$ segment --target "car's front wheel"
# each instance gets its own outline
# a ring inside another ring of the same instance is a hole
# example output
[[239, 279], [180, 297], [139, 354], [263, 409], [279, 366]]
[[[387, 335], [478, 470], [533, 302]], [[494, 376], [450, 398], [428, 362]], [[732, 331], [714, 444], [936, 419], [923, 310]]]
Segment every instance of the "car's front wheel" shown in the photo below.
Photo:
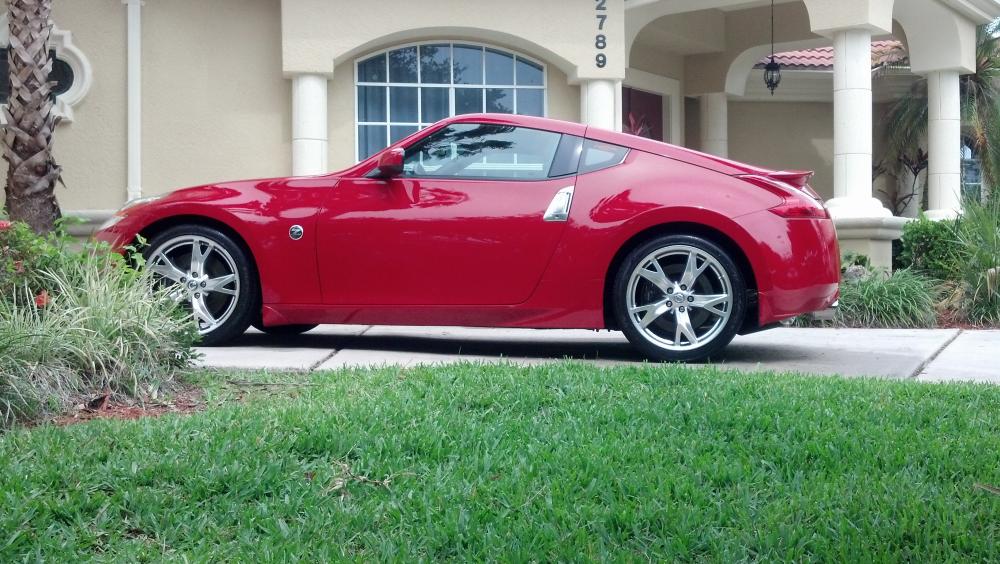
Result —
[[166, 230], [154, 236], [145, 252], [146, 266], [165, 285], [170, 287], [174, 298], [187, 304], [193, 313], [203, 345], [218, 345], [245, 333], [257, 308], [258, 284], [247, 252], [228, 235], [216, 229], [200, 225], [181, 225]]
[[724, 348], [733, 338], [743, 322], [746, 309], [746, 286], [742, 273], [730, 255], [718, 245], [704, 238], [684, 235], [670, 235], [656, 238], [637, 247], [628, 254], [616, 276], [613, 297], [618, 324], [630, 342], [650, 359], [661, 361], [695, 361], [707, 358]]

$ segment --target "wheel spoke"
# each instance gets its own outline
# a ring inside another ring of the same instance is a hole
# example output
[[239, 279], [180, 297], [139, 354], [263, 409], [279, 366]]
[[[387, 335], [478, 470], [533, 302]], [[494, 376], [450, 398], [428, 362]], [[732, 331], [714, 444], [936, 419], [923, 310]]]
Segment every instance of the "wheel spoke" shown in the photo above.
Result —
[[173, 264], [165, 254], [159, 252], [153, 259], [150, 269], [156, 274], [164, 278], [171, 280], [176, 283], [180, 283], [185, 274]]
[[726, 315], [727, 310], [719, 307], [729, 304], [729, 294], [719, 294], [717, 295], [696, 295], [690, 296], [695, 299], [687, 304], [690, 306], [703, 309], [720, 317]]
[[209, 327], [213, 326], [217, 323], [217, 319], [211, 314], [203, 297], [192, 297], [191, 302], [193, 311], [198, 319], [203, 322]]
[[200, 275], [205, 272], [205, 261], [208, 256], [213, 251], [213, 245], [208, 242], [203, 243], [208, 247], [204, 250], [202, 248], [203, 241], [196, 240], [192, 244], [192, 248], [190, 268], [190, 272], [196, 275]]
[[697, 265], [698, 259], [698, 253], [693, 251], [688, 254], [688, 256], [685, 269], [680, 281], [680, 286], [688, 288], [692, 288], [695, 282], [708, 266], [710, 261], [704, 259], [700, 267]]
[[225, 286], [234, 283], [237, 279], [236, 274], [230, 274], [215, 278], [207, 279], [206, 286], [202, 289], [206, 292], [219, 293], [234, 296], [238, 295], [236, 289], [225, 288]]
[[695, 346], [698, 342], [698, 338], [691, 324], [689, 314], [686, 310], [676, 312], [676, 319], [677, 325], [674, 342], [674, 346], [680, 346], [682, 336], [688, 339], [690, 345]]
[[[639, 274], [657, 287], [665, 294], [669, 294], [673, 286], [659, 263], [656, 259], [651, 259], [649, 263], [640, 268]], [[646, 268], [651, 265], [653, 270]]]
[[642, 313], [644, 314], [640, 322], [641, 325], [644, 329], [668, 311], [667, 300], [664, 300], [653, 304], [631, 308], [629, 312], [633, 315]]

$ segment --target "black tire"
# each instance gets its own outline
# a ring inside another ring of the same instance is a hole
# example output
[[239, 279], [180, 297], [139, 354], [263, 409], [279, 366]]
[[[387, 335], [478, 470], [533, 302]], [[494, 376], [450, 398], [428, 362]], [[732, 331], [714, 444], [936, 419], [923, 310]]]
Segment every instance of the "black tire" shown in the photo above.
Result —
[[265, 327], [261, 322], [253, 322], [253, 327], [262, 332], [269, 335], [283, 337], [300, 335], [309, 331], [317, 327], [318, 325], [312, 324], [284, 325]]
[[[746, 313], [748, 301], [744, 276], [732, 257], [718, 244], [700, 237], [685, 235], [666, 235], [647, 241], [629, 252], [615, 276], [612, 294], [613, 308], [617, 323], [632, 345], [653, 361], [688, 362], [708, 359], [728, 345], [742, 326]], [[694, 277], [692, 287], [681, 292], [679, 286], [685, 275], [679, 261], [687, 265], [684, 253], [694, 257], [695, 273], [699, 265], [707, 265]], [[712, 303], [725, 293], [732, 297], [728, 302]], [[705, 343], [699, 343], [699, 330], [704, 330]], [[695, 337], [691, 340], [679, 325], [690, 331]], [[630, 315], [630, 302], [636, 309]], [[645, 328], [639, 327], [650, 318]], [[680, 323], [681, 315], [688, 323]], [[684, 303], [684, 308], [673, 302]]]
[[[210, 327], [196, 312], [195, 319], [201, 334], [200, 345], [213, 346], [224, 344], [243, 334], [254, 318], [259, 316], [259, 281], [251, 258], [246, 250], [230, 236], [219, 230], [201, 225], [179, 225], [168, 229], [154, 236], [143, 253], [147, 267], [159, 272], [164, 268], [165, 259], [178, 268], [181, 274], [191, 275], [194, 241], [198, 241], [205, 257], [203, 267], [205, 272], [197, 273], [202, 281], [220, 280], [232, 270], [236, 280], [213, 290], [200, 290], [196, 287], [189, 288], [190, 279], [182, 278], [184, 282], [161, 276], [165, 284], [178, 286], [184, 294], [180, 299], [185, 299], [194, 312], [196, 295], [208, 314], [219, 313], [218, 324]], [[186, 240], [191, 241], [186, 261], [184, 247]]]

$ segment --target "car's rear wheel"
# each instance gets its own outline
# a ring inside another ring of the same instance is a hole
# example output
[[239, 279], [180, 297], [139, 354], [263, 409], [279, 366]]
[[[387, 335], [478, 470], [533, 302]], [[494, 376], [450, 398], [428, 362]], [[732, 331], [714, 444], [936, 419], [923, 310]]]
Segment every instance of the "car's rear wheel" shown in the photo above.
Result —
[[146, 265], [163, 284], [170, 287], [172, 295], [176, 300], [185, 302], [193, 313], [201, 339], [201, 344], [210, 346], [224, 343], [245, 332], [255, 312], [259, 294], [258, 283], [247, 252], [228, 235], [216, 229], [199, 225], [183, 225], [170, 228], [154, 236], [145, 252]]
[[315, 324], [301, 324], [291, 325], [265, 326], [259, 322], [254, 322], [253, 327], [262, 332], [274, 336], [293, 336], [305, 333], [317, 327]]
[[656, 238], [637, 247], [628, 254], [616, 276], [613, 291], [613, 297], [618, 324], [630, 342], [650, 359], [660, 361], [695, 361], [710, 357], [730, 343], [743, 322], [747, 305], [746, 288], [743, 275], [730, 255], [718, 245], [704, 238], [684, 235], [670, 235]]

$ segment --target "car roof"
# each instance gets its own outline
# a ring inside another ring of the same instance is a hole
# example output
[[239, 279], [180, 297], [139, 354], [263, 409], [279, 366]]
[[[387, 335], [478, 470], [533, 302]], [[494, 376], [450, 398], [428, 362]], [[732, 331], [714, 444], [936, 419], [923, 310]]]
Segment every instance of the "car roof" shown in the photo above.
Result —
[[764, 174], [771, 171], [766, 169], [663, 142], [583, 124], [549, 118], [508, 114], [482, 113], [478, 114], [465, 114], [448, 118], [439, 122], [442, 126], [453, 123], [481, 123], [533, 128], [584, 137], [598, 141], [614, 144], [712, 169], [725, 174]]
[[523, 127], [553, 131], [558, 133], [574, 135], [582, 137], [586, 134], [587, 126], [579, 123], [547, 118], [520, 115], [489, 113], [480, 113], [478, 114], [464, 114], [443, 120], [441, 124], [460, 123], [480, 123]]

